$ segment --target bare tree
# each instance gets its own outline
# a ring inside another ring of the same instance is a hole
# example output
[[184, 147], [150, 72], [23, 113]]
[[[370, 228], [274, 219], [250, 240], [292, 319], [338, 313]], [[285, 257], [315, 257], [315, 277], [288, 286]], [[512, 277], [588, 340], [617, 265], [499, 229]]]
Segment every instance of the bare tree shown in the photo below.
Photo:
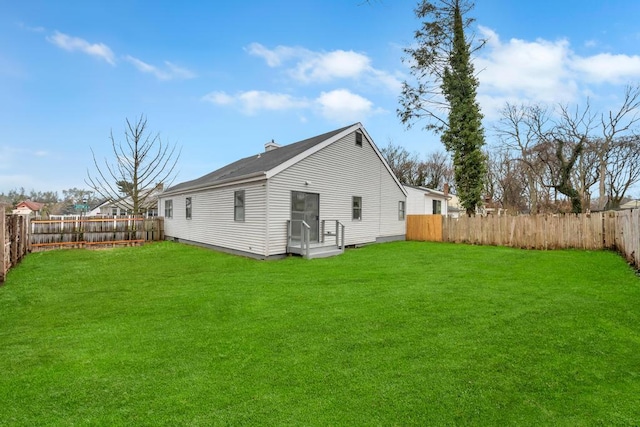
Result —
[[175, 168], [180, 155], [175, 146], [163, 142], [159, 133], [153, 133], [147, 129], [147, 119], [143, 114], [133, 123], [127, 119], [124, 135], [125, 141], [116, 141], [112, 131], [110, 135], [111, 147], [115, 160], [109, 161], [105, 158], [103, 163], [98, 161], [92, 148], [93, 161], [96, 170], [94, 175], [87, 171], [88, 176], [86, 183], [103, 198], [110, 200], [118, 200], [138, 215], [154, 203], [153, 190], [163, 185], [169, 186], [175, 177]]
[[403, 147], [399, 145], [394, 145], [392, 141], [390, 141], [387, 147], [381, 149], [381, 153], [396, 176], [401, 183], [405, 184], [418, 186], [423, 185], [424, 178], [423, 173], [420, 167], [421, 163], [417, 154], [415, 153], [412, 154]]
[[449, 185], [449, 191], [455, 192], [454, 184], [455, 185], [453, 166], [450, 158], [444, 151], [435, 151], [428, 154], [425, 161], [422, 164], [423, 174], [424, 178], [423, 185], [429, 188], [436, 189], [443, 189], [445, 183]]
[[507, 157], [520, 164], [519, 168], [522, 172], [524, 181], [523, 189], [528, 195], [528, 210], [534, 214], [540, 210], [539, 204], [540, 194], [544, 192], [541, 187], [543, 173], [543, 166], [534, 154], [533, 148], [539, 139], [537, 135], [549, 127], [549, 113], [547, 109], [538, 105], [514, 105], [507, 103], [501, 112], [502, 117], [494, 128], [500, 142], [498, 150], [507, 150], [511, 153]]
[[514, 158], [509, 150], [501, 149], [503, 150], [494, 150], [486, 153], [488, 161], [488, 168], [485, 186], [485, 193], [490, 200], [496, 205], [514, 213], [524, 212], [528, 209], [526, 185], [527, 186], [525, 165]]
[[606, 171], [606, 180], [608, 191], [608, 202], [605, 208], [612, 209], [617, 209], [628, 191], [632, 186], [640, 181], [640, 137], [635, 136], [631, 137], [619, 138], [612, 141], [609, 154], [608, 167]]
[[609, 154], [611, 149], [613, 148], [614, 140], [622, 136], [634, 133], [634, 128], [640, 120], [640, 85], [631, 86], [627, 85], [625, 89], [622, 105], [615, 111], [610, 111], [606, 114], [601, 114], [602, 143], [598, 150], [599, 180], [599, 195], [598, 208], [603, 209], [607, 203], [606, 196], [607, 169], [610, 162]]

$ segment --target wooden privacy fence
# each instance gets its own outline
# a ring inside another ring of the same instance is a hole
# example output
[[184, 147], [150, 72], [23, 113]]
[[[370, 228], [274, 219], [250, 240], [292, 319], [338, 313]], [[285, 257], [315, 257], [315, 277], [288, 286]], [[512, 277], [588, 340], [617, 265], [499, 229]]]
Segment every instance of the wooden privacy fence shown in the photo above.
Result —
[[407, 215], [406, 220], [406, 240], [432, 241], [443, 241], [443, 215]]
[[20, 215], [6, 215], [3, 213], [0, 214], [0, 283], [4, 282], [7, 273], [11, 267], [16, 265], [26, 254], [29, 250], [28, 227], [28, 219]]
[[157, 217], [153, 218], [134, 217], [130, 218], [90, 218], [59, 220], [32, 220], [30, 225], [31, 239], [30, 237], [32, 251], [37, 251], [67, 247], [81, 248], [86, 247], [108, 247], [141, 244], [146, 241], [158, 241], [164, 239], [163, 218]]
[[640, 264], [640, 210], [625, 210], [583, 214], [561, 214], [506, 216], [481, 216], [453, 218], [439, 215], [407, 215], [407, 240], [420, 240], [505, 246], [534, 249], [550, 249], [573, 248], [597, 250], [604, 249], [617, 250], [630, 262], [638, 268]]

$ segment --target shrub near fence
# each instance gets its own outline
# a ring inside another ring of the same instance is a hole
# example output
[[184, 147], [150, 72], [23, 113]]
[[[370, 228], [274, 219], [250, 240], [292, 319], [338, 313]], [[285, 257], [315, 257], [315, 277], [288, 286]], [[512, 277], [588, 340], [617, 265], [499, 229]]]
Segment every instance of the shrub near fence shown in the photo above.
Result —
[[3, 212], [0, 216], [0, 283], [4, 282], [6, 275], [10, 268], [18, 263], [26, 254], [29, 250], [28, 227], [28, 219], [20, 215], [4, 215]]
[[31, 220], [31, 246], [33, 251], [71, 247], [109, 247], [127, 245], [137, 245], [147, 241], [158, 241], [164, 239], [163, 224], [163, 218], [145, 218], [141, 217], [123, 218], [90, 218], [59, 220]]

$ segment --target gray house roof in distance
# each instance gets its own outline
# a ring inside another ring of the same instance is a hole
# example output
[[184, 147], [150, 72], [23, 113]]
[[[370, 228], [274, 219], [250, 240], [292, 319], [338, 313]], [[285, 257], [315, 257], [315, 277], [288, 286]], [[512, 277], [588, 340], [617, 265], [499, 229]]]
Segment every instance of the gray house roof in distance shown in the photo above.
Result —
[[261, 173], [265, 173], [313, 147], [355, 125], [350, 125], [345, 127], [310, 138], [255, 155], [241, 159], [201, 177], [193, 180], [180, 183], [166, 190], [164, 194], [180, 192], [225, 182], [230, 182]]

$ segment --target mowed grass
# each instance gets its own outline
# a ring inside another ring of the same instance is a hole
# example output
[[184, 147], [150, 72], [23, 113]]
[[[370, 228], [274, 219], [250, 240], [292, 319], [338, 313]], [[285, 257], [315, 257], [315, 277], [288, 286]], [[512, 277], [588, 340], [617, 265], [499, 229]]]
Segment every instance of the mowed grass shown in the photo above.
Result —
[[526, 251], [506, 248], [411, 242], [381, 244], [352, 250], [339, 257], [307, 261], [296, 257], [266, 263], [169, 242], [138, 247], [99, 251], [69, 250], [31, 254], [11, 272], [0, 292], [0, 425], [195, 425], [334, 425], [638, 425], [640, 421], [640, 280], [618, 255], [608, 252], [566, 251]]

